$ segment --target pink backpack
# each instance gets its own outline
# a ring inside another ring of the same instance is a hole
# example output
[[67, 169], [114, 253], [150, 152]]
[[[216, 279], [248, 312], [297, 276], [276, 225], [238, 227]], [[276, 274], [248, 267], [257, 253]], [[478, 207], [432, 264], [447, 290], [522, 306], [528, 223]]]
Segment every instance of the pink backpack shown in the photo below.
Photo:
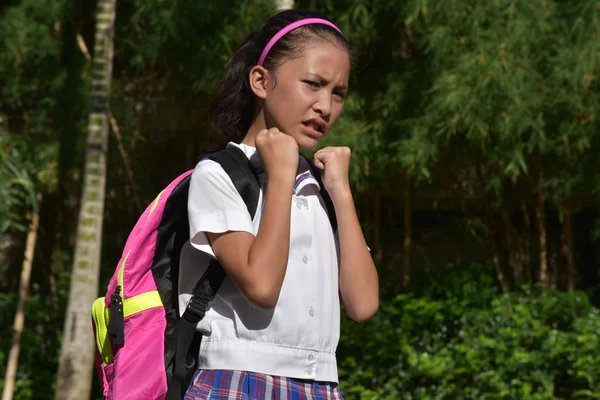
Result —
[[[182, 400], [196, 368], [201, 336], [196, 327], [225, 277], [225, 272], [216, 259], [211, 262], [207, 270], [196, 286], [185, 311], [180, 317], [178, 305], [178, 274], [181, 248], [189, 239], [189, 225], [187, 211], [188, 191], [192, 170], [181, 175], [167, 186], [146, 209], [129, 235], [120, 260], [108, 286], [105, 296], [97, 299], [92, 306], [93, 327], [96, 341], [96, 366], [106, 400]], [[219, 163], [231, 179], [253, 218], [258, 204], [259, 186], [256, 172], [243, 152], [235, 147], [228, 147], [207, 157]], [[321, 195], [327, 206], [330, 218], [335, 227], [335, 216], [330, 198], [321, 183]]]

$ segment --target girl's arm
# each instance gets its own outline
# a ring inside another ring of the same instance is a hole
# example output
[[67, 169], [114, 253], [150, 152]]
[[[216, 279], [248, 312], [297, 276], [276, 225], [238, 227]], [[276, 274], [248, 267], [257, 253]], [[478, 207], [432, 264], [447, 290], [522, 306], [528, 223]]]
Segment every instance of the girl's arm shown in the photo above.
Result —
[[316, 152], [314, 158], [315, 165], [323, 171], [323, 182], [331, 197], [334, 205], [337, 219], [340, 244], [340, 294], [347, 313], [354, 321], [363, 322], [372, 317], [376, 312], [379, 306], [379, 286], [377, 272], [359, 223], [348, 179], [348, 173], [350, 158], [350, 149], [346, 147], [327, 147]]
[[379, 306], [379, 287], [377, 271], [362, 232], [356, 212], [351, 192], [349, 190], [336, 194], [332, 199], [335, 208], [338, 225], [338, 232], [340, 244], [340, 292], [342, 301], [349, 317], [358, 322], [364, 322], [375, 314]]
[[256, 237], [247, 232], [233, 231], [222, 233], [206, 233], [215, 255], [228, 275], [250, 301], [262, 308], [272, 308], [276, 305], [284, 279], [288, 261], [290, 238], [291, 198], [299, 159], [297, 142], [291, 137], [274, 128], [263, 130], [256, 135], [255, 144], [267, 175], [266, 194], [261, 223]]
[[289, 179], [269, 179], [267, 183], [265, 203], [260, 227], [256, 237], [247, 232], [241, 232], [231, 231], [223, 233], [206, 233], [215, 255], [229, 276], [248, 299], [258, 306], [264, 308], [273, 308], [276, 304], [282, 286], [288, 260], [290, 237], [291, 200], [294, 181]]

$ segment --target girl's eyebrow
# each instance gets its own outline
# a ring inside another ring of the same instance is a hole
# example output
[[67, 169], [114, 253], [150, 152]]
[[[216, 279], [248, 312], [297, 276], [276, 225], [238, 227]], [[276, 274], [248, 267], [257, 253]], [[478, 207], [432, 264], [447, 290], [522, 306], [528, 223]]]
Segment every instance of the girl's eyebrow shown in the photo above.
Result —
[[[329, 82], [328, 80], [321, 75], [317, 73], [309, 73], [309, 75], [310, 75], [319, 81], [320, 81], [321, 84], [328, 84]], [[339, 85], [335, 87], [337, 90], [341, 90], [345, 91], [347, 90], [347, 86], [345, 85]]]

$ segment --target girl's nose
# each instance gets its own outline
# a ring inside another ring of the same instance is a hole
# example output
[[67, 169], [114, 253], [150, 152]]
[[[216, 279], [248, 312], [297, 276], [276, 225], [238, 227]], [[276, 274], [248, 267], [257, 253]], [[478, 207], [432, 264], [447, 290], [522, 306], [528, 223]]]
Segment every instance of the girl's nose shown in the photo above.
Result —
[[332, 94], [324, 92], [322, 96], [319, 97], [313, 106], [313, 110], [316, 112], [327, 122], [331, 113], [332, 105]]

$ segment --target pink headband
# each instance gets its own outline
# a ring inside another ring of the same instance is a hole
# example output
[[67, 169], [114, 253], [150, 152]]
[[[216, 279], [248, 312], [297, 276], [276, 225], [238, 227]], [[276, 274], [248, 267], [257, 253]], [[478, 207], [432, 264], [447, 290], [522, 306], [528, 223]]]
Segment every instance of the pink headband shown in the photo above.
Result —
[[297, 28], [305, 25], [314, 24], [321, 24], [326, 25], [331, 27], [343, 35], [341, 31], [336, 25], [329, 21], [319, 18], [307, 18], [295, 22], [285, 27], [272, 37], [267, 44], [261, 54], [258, 61], [257, 65], [261, 67], [265, 60], [266, 56], [279, 39], [291, 31]]

